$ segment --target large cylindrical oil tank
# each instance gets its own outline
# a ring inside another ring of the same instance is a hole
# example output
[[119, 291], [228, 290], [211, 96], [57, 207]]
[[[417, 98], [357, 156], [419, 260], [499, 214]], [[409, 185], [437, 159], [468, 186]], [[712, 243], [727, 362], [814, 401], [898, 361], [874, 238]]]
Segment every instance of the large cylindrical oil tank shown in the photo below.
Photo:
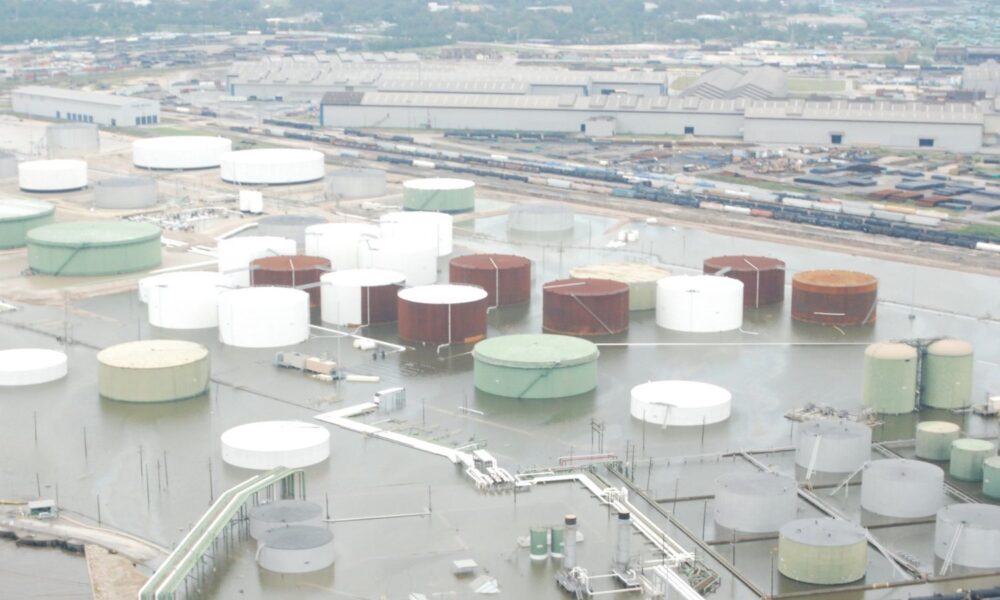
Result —
[[575, 227], [575, 216], [573, 208], [568, 205], [544, 202], [532, 202], [513, 206], [508, 210], [507, 229], [512, 235], [543, 239], [547, 237], [561, 237], [573, 232]]
[[878, 280], [871, 275], [859, 272], [836, 270], [815, 270], [801, 272], [794, 275], [792, 281], [792, 319], [807, 323], [846, 326], [862, 325], [874, 323], [876, 318]]
[[117, 177], [98, 181], [94, 187], [95, 205], [100, 208], [117, 209], [126, 209], [147, 208], [153, 206], [157, 203], [157, 184], [155, 179], [148, 177]]
[[247, 236], [226, 239], [219, 242], [217, 248], [219, 272], [227, 277], [232, 287], [246, 287], [250, 285], [249, 265], [253, 260], [270, 256], [279, 256], [294, 255], [296, 251], [296, 245], [293, 239], [268, 236]]
[[971, 403], [974, 358], [972, 345], [965, 341], [954, 339], [940, 339], [927, 346], [923, 362], [921, 401], [923, 405], [934, 408], [951, 409], [967, 408]]
[[328, 223], [306, 227], [305, 235], [305, 254], [313, 256], [321, 256], [331, 261], [331, 266], [336, 269], [357, 269], [360, 265], [359, 257], [360, 253], [359, 242], [363, 239], [377, 239], [379, 235], [379, 228], [373, 224], [353, 222], [349, 223]]
[[872, 429], [865, 424], [853, 421], [841, 420], [824, 420], [801, 423], [797, 427], [797, 434], [795, 461], [797, 465], [807, 469], [811, 468], [815, 471], [829, 473], [850, 473], [855, 471], [871, 458]]
[[538, 561], [546, 560], [549, 555], [548, 529], [541, 527], [534, 527], [529, 530], [529, 557], [531, 560]]
[[298, 214], [283, 214], [263, 217], [258, 221], [258, 231], [260, 235], [286, 238], [294, 240], [299, 250], [304, 250], [306, 231], [309, 227], [326, 224], [326, 218], [318, 215]]
[[416, 286], [431, 285], [437, 281], [437, 246], [435, 236], [423, 238], [391, 239], [383, 238], [374, 239], [363, 238], [358, 241], [359, 266], [363, 268], [371, 268], [401, 272], [406, 276], [407, 285]]
[[984, 495], [995, 500], [1000, 500], [1000, 457], [996, 456], [992, 456], [985, 459], [983, 465], [983, 485], [982, 490]]
[[743, 310], [743, 287], [740, 281], [730, 278], [704, 275], [696, 276], [681, 275], [663, 278], [657, 284], [656, 324], [666, 329], [687, 332], [719, 332], [738, 329], [742, 326]]
[[571, 278], [548, 282], [543, 287], [543, 329], [547, 332], [571, 335], [595, 336], [617, 334], [626, 331], [629, 325], [629, 285], [620, 282], [597, 279], [579, 279]]
[[315, 572], [329, 567], [334, 564], [336, 556], [333, 533], [324, 527], [297, 525], [273, 529], [263, 534], [259, 540], [256, 558], [260, 567], [269, 571], [282, 574], [294, 574]]
[[230, 152], [232, 148], [232, 141], [223, 137], [200, 136], [167, 136], [141, 139], [133, 142], [133, 163], [136, 167], [157, 170], [192, 170], [218, 167], [223, 154]]
[[218, 295], [227, 288], [222, 287], [226, 282], [225, 277], [215, 272], [184, 271], [156, 275], [142, 279], [139, 283], [141, 299], [148, 303], [148, 315], [150, 324], [156, 327], [171, 329], [199, 329], [216, 327], [218, 323]]
[[430, 236], [435, 238], [437, 256], [446, 256], [451, 254], [453, 250], [453, 217], [449, 214], [424, 211], [390, 212], [380, 217], [380, 237], [384, 239], [421, 239]]
[[53, 124], [46, 127], [46, 137], [47, 153], [49, 158], [83, 157], [89, 154], [97, 154], [100, 149], [99, 132], [98, 125], [91, 123], [66, 122]]
[[68, 370], [67, 355], [60, 351], [37, 348], [16, 348], [0, 350], [0, 387], [34, 385], [54, 381], [66, 376]]
[[219, 327], [220, 341], [228, 345], [247, 348], [266, 348], [295, 345], [309, 339], [309, 296], [305, 291], [275, 287], [259, 287], [226, 291], [219, 295]]
[[876, 343], [866, 347], [863, 371], [862, 399], [865, 406], [880, 414], [902, 414], [911, 412], [916, 409], [916, 398], [918, 355], [916, 348], [903, 343]]
[[62, 192], [78, 190], [87, 186], [88, 180], [87, 164], [84, 160], [64, 159], [42, 160], [23, 162], [18, 165], [19, 186], [21, 190], [31, 192]]
[[160, 228], [147, 223], [113, 220], [100, 221], [74, 221], [51, 224], [35, 228], [27, 233], [28, 260], [30, 267], [36, 272], [48, 275], [77, 276], [93, 276], [137, 272], [158, 266], [161, 261]]
[[[981, 504], [964, 503], [945, 506], [938, 511], [936, 519], [934, 550], [937, 557], [943, 560], [950, 557], [954, 565], [979, 569], [1000, 569], [1000, 506]], [[955, 535], [960, 527], [962, 532]]]
[[862, 479], [861, 504], [864, 509], [877, 514], [890, 517], [911, 519], [934, 515], [944, 503], [944, 472], [940, 467], [917, 460], [897, 459], [886, 459], [869, 462], [863, 470]]
[[950, 460], [952, 442], [960, 438], [960, 427], [955, 423], [940, 421], [926, 421], [917, 424], [915, 435], [915, 454], [917, 458], [934, 461], [946, 461]]
[[18, 163], [16, 154], [8, 151], [0, 151], [0, 179], [7, 179], [17, 177], [18, 173]]
[[204, 346], [190, 341], [156, 339], [129, 342], [109, 347], [98, 353], [98, 389], [102, 397], [125, 402], [159, 402], [185, 399], [201, 395], [208, 389], [210, 371], [209, 352]]
[[756, 308], [780, 303], [784, 300], [785, 263], [777, 259], [761, 256], [735, 255], [737, 256], [719, 256], [706, 259], [703, 263], [703, 274], [719, 274], [739, 280], [743, 283], [743, 305], [747, 308]]
[[249, 512], [249, 532], [251, 537], [256, 540], [260, 540], [265, 533], [271, 530], [283, 527], [308, 525], [313, 526], [322, 525], [324, 516], [323, 508], [318, 504], [302, 500], [278, 500], [254, 506]]
[[323, 153], [314, 150], [287, 148], [267, 148], [227, 152], [220, 156], [220, 173], [223, 181], [241, 185], [281, 185], [303, 183], [320, 180], [324, 177], [325, 165]]
[[25, 246], [27, 232], [35, 228], [52, 223], [54, 216], [55, 208], [53, 204], [44, 201], [8, 198], [0, 199], [0, 250]]
[[847, 521], [830, 518], [811, 518], [792, 521], [782, 526], [779, 531], [778, 564], [779, 572], [793, 580], [811, 584], [828, 585], [844, 584], [861, 579], [865, 575], [867, 566], [867, 532], [863, 527]]
[[472, 211], [475, 206], [475, 183], [469, 180], [449, 178], [426, 178], [406, 181], [403, 185], [403, 206], [404, 210], [454, 213]]
[[326, 177], [326, 190], [328, 197], [350, 199], [371, 198], [386, 195], [386, 172], [379, 169], [363, 168], [351, 168], [331, 171]]
[[321, 275], [321, 317], [324, 322], [340, 325], [366, 325], [392, 322], [397, 320], [398, 293], [405, 284], [405, 275], [399, 272], [374, 269], [348, 269]]
[[268, 257], [256, 259], [250, 263], [250, 282], [252, 287], [272, 286], [296, 288], [307, 292], [310, 297], [310, 306], [316, 307], [320, 305], [321, 290], [320, 281], [321, 276], [329, 272], [331, 267], [330, 261], [325, 258], [312, 256], [297, 255]]
[[949, 469], [949, 474], [954, 478], [967, 481], [981, 482], [983, 476], [983, 462], [988, 458], [996, 455], [997, 449], [996, 445], [993, 441], [971, 438], [965, 438], [952, 441]]
[[546, 399], [572, 396], [589, 392], [597, 386], [597, 363], [599, 351], [596, 345], [587, 340], [570, 336], [547, 334], [520, 334], [502, 336], [481, 341], [473, 349], [475, 386], [478, 390], [499, 396], [515, 398], [539, 398]]
[[656, 306], [657, 288], [657, 282], [670, 275], [670, 271], [652, 264], [640, 263], [606, 263], [573, 268], [570, 272], [570, 276], [574, 278], [585, 278], [600, 279], [623, 282], [629, 286], [629, 311], [653, 310]]
[[786, 523], [795, 519], [797, 514], [798, 488], [796, 481], [790, 477], [771, 472], [752, 472], [748, 473], [731, 473], [718, 478], [715, 483], [714, 504], [714, 517], [716, 523], [731, 530], [752, 533], [763, 533], [776, 532]]
[[731, 405], [732, 395], [728, 390], [712, 384], [694, 381], [665, 380], [644, 383], [632, 388], [630, 396], [630, 413], [635, 418], [663, 426], [697, 426], [717, 423], [728, 419], [731, 413]]
[[428, 285], [399, 290], [398, 305], [399, 335], [404, 341], [431, 344], [446, 344], [451, 343], [472, 344], [486, 337], [487, 293], [480, 287], [463, 285]]
[[496, 306], [523, 303], [530, 300], [531, 292], [531, 261], [525, 257], [503, 254], [475, 254], [456, 257], [450, 261], [449, 270], [450, 283], [474, 285], [481, 287], [487, 292], [489, 305]]
[[269, 470], [280, 466], [290, 468], [302, 468], [320, 463], [328, 459], [330, 454], [330, 434], [326, 427], [313, 423], [298, 421], [260, 421], [232, 427], [221, 434], [222, 460], [228, 464], [236, 467], [255, 470]]

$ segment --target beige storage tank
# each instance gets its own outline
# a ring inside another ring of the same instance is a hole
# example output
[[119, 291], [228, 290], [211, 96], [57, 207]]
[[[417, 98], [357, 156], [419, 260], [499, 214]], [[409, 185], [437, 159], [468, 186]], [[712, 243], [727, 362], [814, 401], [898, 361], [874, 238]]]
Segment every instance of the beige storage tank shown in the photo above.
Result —
[[178, 340], [142, 340], [115, 345], [98, 352], [98, 386], [101, 397], [127, 402], [157, 402], [178, 400], [199, 396], [207, 391], [210, 373], [209, 352], [204, 346], [193, 342]]

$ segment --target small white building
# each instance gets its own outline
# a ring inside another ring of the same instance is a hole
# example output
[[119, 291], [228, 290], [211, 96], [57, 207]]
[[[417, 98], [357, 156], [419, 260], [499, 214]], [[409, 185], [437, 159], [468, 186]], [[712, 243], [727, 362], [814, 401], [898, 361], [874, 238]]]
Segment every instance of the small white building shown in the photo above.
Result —
[[38, 86], [26, 86], [14, 90], [11, 94], [13, 111], [24, 115], [96, 124], [107, 127], [121, 127], [154, 125], [159, 122], [160, 105], [158, 101], [136, 97], [119, 96], [112, 94]]

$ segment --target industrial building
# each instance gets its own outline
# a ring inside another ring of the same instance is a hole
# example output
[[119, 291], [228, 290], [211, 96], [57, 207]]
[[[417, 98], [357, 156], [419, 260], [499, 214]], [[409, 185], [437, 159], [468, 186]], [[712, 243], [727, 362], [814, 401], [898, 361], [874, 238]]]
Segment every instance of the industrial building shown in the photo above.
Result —
[[783, 70], [773, 67], [762, 67], [750, 69], [742, 69], [726, 66], [722, 66], [705, 72], [679, 94], [684, 97], [695, 97], [723, 99], [747, 98], [758, 100], [782, 98], [787, 96], [787, 77]]
[[159, 122], [160, 105], [157, 101], [144, 98], [120, 96], [112, 94], [38, 86], [26, 86], [14, 90], [11, 95], [13, 112], [31, 116], [88, 123], [109, 127], [122, 127], [154, 125]]

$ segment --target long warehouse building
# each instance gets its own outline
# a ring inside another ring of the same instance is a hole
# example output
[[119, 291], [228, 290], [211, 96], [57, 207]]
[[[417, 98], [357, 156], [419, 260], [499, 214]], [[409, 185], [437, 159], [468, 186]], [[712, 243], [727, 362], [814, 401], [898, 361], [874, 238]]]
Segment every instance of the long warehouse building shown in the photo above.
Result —
[[15, 89], [11, 95], [13, 112], [31, 116], [98, 124], [107, 127], [123, 127], [153, 125], [159, 122], [160, 105], [158, 101], [143, 98], [123, 96], [96, 92], [39, 86], [27, 86]]
[[421, 129], [477, 129], [514, 130], [588, 133], [600, 136], [620, 134], [645, 135], [689, 135], [736, 138], [755, 143], [840, 145], [851, 146], [862, 145], [969, 152], [979, 151], [983, 147], [984, 113], [977, 105], [957, 103], [931, 104], [913, 102], [710, 99], [695, 97], [643, 97], [622, 94], [591, 96], [570, 95], [534, 96], [367, 92], [330, 92], [322, 98], [321, 125], [329, 127], [371, 127]]

